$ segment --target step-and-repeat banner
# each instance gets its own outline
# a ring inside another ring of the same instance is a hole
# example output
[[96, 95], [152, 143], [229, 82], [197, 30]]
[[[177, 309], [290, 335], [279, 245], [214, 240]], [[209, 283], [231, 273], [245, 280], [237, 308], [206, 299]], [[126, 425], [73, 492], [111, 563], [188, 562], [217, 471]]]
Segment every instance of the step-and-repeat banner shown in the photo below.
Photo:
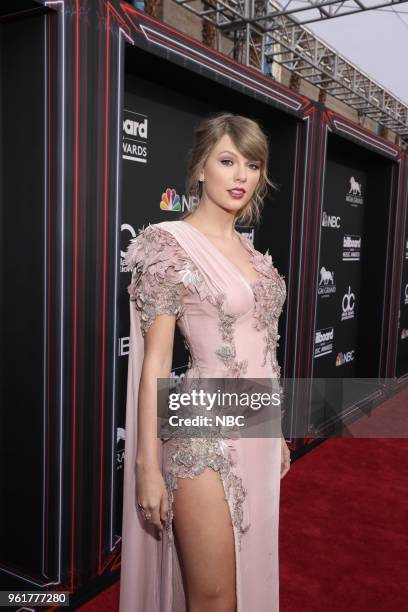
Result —
[[361, 276], [361, 254], [366, 203], [365, 198], [367, 177], [366, 173], [352, 166], [328, 159], [326, 172], [324, 202], [321, 223], [321, 242], [319, 250], [319, 277], [317, 286], [315, 344], [314, 348], [313, 375], [319, 377], [353, 377], [355, 370], [357, 329], [359, 314], [359, 300]]

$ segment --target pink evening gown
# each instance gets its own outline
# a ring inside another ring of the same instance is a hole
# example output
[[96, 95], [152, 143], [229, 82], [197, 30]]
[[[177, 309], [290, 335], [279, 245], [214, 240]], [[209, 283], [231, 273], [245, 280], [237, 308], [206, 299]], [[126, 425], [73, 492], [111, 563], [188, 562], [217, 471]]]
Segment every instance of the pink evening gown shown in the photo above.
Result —
[[138, 394], [144, 347], [143, 336], [158, 314], [174, 314], [190, 355], [186, 378], [272, 378], [280, 380], [280, 367], [276, 358], [279, 319], [286, 297], [285, 281], [274, 266], [270, 254], [257, 251], [247, 237], [238, 235], [249, 252], [257, 280], [249, 283], [235, 265], [199, 230], [183, 220], [152, 223], [139, 231], [128, 247], [126, 261], [133, 274], [128, 289], [130, 296], [130, 339], [127, 392], [120, 599], [120, 612], [186, 612], [186, 601], [177, 551], [174, 544], [172, 503], [178, 477], [195, 477], [209, 466], [219, 471], [230, 510], [235, 542], [237, 612], [279, 612], [278, 524], [279, 517], [281, 437], [224, 439], [196, 438], [161, 439], [160, 460], [169, 498], [169, 517], [161, 539], [155, 538], [156, 528], [145, 520], [137, 508], [135, 470]]

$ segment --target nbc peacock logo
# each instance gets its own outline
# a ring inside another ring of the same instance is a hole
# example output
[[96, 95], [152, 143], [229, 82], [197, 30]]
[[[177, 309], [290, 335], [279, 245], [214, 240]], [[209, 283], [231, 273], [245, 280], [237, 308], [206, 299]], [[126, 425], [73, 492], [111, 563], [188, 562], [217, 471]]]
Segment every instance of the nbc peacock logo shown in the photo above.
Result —
[[162, 193], [162, 198], [160, 204], [160, 209], [170, 211], [180, 211], [181, 207], [180, 198], [175, 189], [166, 188], [166, 192]]

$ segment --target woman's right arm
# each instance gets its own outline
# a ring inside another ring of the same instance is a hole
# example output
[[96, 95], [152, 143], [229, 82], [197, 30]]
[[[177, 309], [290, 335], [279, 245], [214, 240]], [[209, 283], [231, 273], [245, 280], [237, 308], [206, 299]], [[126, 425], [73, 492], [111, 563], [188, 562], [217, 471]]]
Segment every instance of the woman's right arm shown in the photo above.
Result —
[[157, 379], [168, 378], [171, 370], [176, 320], [182, 316], [184, 307], [183, 297], [186, 290], [180, 271], [184, 268], [185, 255], [178, 242], [170, 233], [150, 223], [146, 228], [141, 229], [128, 247], [125, 259], [127, 266], [132, 272], [131, 284], [127, 287], [130, 299], [140, 314], [140, 326], [144, 341], [144, 354], [139, 384], [137, 412], [138, 416], [138, 430], [136, 456], [136, 488], [137, 502], [152, 515], [150, 521], [162, 530], [161, 521], [165, 521], [168, 510], [168, 496], [159, 461], [159, 447], [161, 443], [157, 436]]
[[138, 403], [138, 433], [136, 463], [137, 480], [137, 500], [147, 512], [153, 517], [149, 520], [159, 529], [164, 530], [161, 521], [165, 522], [167, 518], [168, 506], [168, 497], [159, 462], [159, 447], [160, 441], [157, 436], [157, 379], [169, 377], [171, 371], [173, 351], [176, 315], [162, 314], [157, 316], [144, 335], [144, 356], [139, 386]]

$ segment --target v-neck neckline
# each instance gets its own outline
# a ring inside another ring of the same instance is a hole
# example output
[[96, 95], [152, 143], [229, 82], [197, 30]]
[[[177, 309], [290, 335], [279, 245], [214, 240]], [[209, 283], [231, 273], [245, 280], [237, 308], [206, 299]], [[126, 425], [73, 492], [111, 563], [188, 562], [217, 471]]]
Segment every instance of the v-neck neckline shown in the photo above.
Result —
[[260, 279], [259, 274], [252, 262], [253, 262], [254, 253], [245, 242], [243, 238], [240, 233], [236, 230], [234, 230], [238, 236], [241, 243], [248, 252], [250, 253], [252, 266], [258, 277], [252, 281], [250, 281], [246, 278], [238, 267], [219, 249], [213, 243], [203, 232], [191, 224], [183, 220], [179, 220], [180, 222], [185, 224], [189, 226], [194, 230], [209, 243], [216, 252], [227, 261], [231, 268], [235, 270], [242, 280], [248, 285], [251, 290], [253, 290], [255, 284], [259, 282]]

